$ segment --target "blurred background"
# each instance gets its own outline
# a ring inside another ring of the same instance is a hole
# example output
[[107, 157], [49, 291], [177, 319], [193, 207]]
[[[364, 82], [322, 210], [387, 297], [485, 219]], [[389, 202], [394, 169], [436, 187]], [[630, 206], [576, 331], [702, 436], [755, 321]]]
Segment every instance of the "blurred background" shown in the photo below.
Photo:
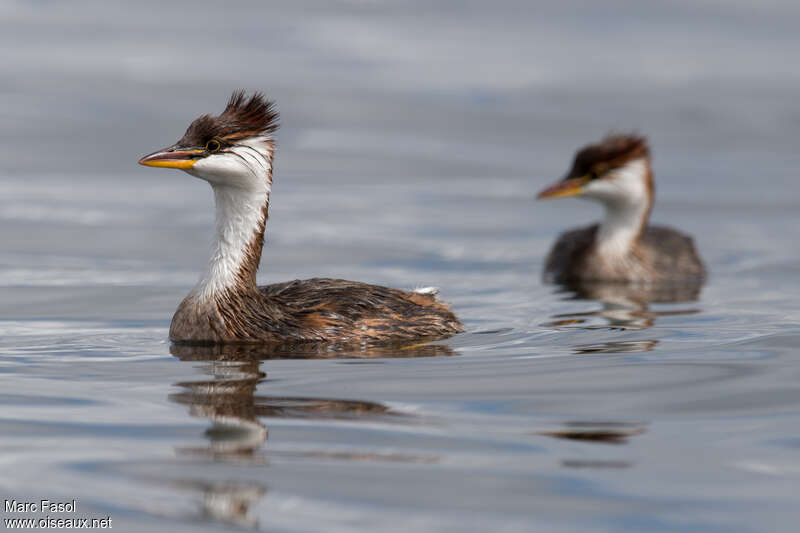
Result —
[[[260, 525], [273, 530], [524, 530], [533, 525], [571, 531], [791, 531], [796, 521], [800, 414], [796, 346], [800, 343], [798, 221], [800, 3], [793, 0], [531, 1], [103, 1], [0, 0], [0, 405], [0, 444], [7, 469], [0, 487], [13, 496], [78, 498], [82, 508], [116, 516], [122, 527], [177, 531]], [[260, 279], [263, 283], [316, 276], [342, 277], [402, 287], [437, 284], [469, 330], [427, 355], [452, 357], [381, 361], [277, 360], [221, 365], [208, 354], [172, 353], [166, 339], [170, 317], [206, 262], [213, 222], [213, 198], [207, 185], [180, 172], [139, 167], [139, 157], [176, 141], [196, 115], [220, 112], [233, 89], [263, 90], [281, 112], [270, 221]], [[576, 149], [612, 131], [643, 133], [651, 142], [657, 194], [653, 218], [692, 234], [712, 274], [698, 301], [637, 307], [609, 316], [604, 298], [582, 299], [539, 282], [543, 258], [559, 231], [598, 219], [601, 208], [578, 200], [535, 202], [534, 194], [566, 172]], [[222, 417], [248, 429], [251, 457], [245, 460], [217, 442]], [[191, 393], [239, 371], [236, 397]]]
[[[186, 222], [206, 229], [213, 214], [208, 188], [180, 174], [136, 167], [139, 156], [174, 142], [197, 114], [220, 112], [233, 88], [260, 90], [277, 101], [282, 116], [269, 238], [275, 246], [290, 242], [292, 250], [276, 249], [274, 258], [301, 253], [308, 231], [361, 249], [376, 219], [392, 218], [391, 225], [417, 220], [492, 233], [491, 220], [516, 208], [515, 219], [497, 238], [524, 231], [549, 238], [557, 229], [595, 219], [600, 211], [581, 202], [532, 203], [536, 190], [565, 173], [575, 149], [611, 131], [637, 131], [650, 136], [658, 191], [655, 218], [664, 222], [690, 211], [795, 208], [798, 189], [794, 175], [800, 116], [796, 103], [800, 72], [796, 67], [798, 3], [778, 0], [761, 2], [701, 0], [655, 2], [436, 2], [325, 1], [321, 2], [62, 2], [5, 0], [0, 5], [0, 62], [0, 169], [4, 186], [0, 205], [5, 253], [33, 254], [30, 261], [19, 257], [0, 272], [28, 280], [48, 264], [41, 254], [57, 255], [63, 268], [89, 255], [121, 260], [161, 259], [192, 272], [205, 260], [207, 237], [181, 245], [198, 234], [174, 234]], [[405, 226], [379, 240], [396, 255], [415, 254], [426, 245]], [[540, 259], [544, 249], [520, 257], [512, 248], [532, 244], [527, 241], [482, 250], [487, 258], [529, 263]], [[724, 220], [725, 233], [754, 242], [759, 233], [737, 217]], [[428, 251], [466, 260], [457, 240], [437, 241]], [[336, 257], [306, 258], [318, 275]], [[463, 195], [485, 199], [477, 210], [461, 210]], [[411, 203], [399, 203], [393, 189], [411, 188]], [[52, 284], [55, 272], [42, 272], [39, 282]], [[700, 228], [687, 220], [683, 228], [696, 234]], [[289, 223], [299, 209], [304, 223]], [[115, 227], [113, 238], [96, 233]], [[194, 273], [176, 280], [192, 284]], [[499, 211], [488, 202], [500, 196]]]
[[278, 101], [284, 117], [280, 162], [285, 182], [331, 172], [361, 180], [420, 175], [490, 178], [551, 173], [570, 153], [552, 153], [593, 139], [610, 129], [638, 129], [651, 136], [664, 163], [681, 160], [674, 154], [704, 152], [707, 160], [726, 159], [720, 154], [787, 150], [800, 117], [792, 105], [800, 75], [795, 67], [797, 4], [791, 1], [665, 1], [644, 5], [637, 2], [492, 2], [327, 1], [323, 2], [135, 2], [63, 2], [6, 0], [2, 4], [3, 86], [3, 168], [17, 172], [77, 172], [96, 175], [138, 171], [128, 164], [144, 149], [172, 141], [189, 120], [201, 112], [218, 111], [232, 88], [260, 89]]

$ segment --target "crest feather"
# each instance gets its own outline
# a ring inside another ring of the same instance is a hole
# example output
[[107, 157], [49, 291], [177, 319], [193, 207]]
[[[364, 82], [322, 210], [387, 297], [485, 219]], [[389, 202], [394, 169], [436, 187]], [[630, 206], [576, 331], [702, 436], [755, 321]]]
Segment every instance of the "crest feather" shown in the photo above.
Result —
[[179, 144], [186, 147], [204, 146], [210, 139], [216, 139], [225, 143], [234, 143], [250, 137], [262, 136], [272, 140], [272, 135], [279, 127], [279, 114], [273, 101], [266, 99], [262, 92], [254, 92], [248, 96], [242, 89], [233, 92], [223, 112], [218, 116], [213, 116], [206, 114], [199, 117], [191, 123]]
[[637, 134], [609, 134], [598, 143], [585, 146], [576, 154], [572, 169], [567, 178], [581, 176], [592, 170], [604, 171], [621, 166], [632, 160], [643, 157], [649, 157], [649, 146], [645, 137]]
[[266, 99], [262, 92], [254, 92], [248, 98], [244, 90], [241, 89], [233, 92], [223, 112], [218, 118], [236, 124], [242, 128], [255, 132], [259, 132], [263, 134], [270, 134], [276, 131], [279, 126], [278, 119], [279, 115], [273, 101]]

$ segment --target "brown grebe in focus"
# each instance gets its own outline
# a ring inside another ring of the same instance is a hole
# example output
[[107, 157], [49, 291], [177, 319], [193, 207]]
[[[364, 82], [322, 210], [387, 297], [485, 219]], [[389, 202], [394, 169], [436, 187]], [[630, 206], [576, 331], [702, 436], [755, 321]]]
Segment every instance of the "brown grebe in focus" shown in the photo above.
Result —
[[706, 271], [690, 236], [670, 228], [647, 225], [654, 199], [654, 190], [648, 145], [644, 137], [633, 135], [610, 135], [597, 144], [588, 145], [577, 152], [570, 171], [564, 179], [539, 193], [538, 198], [557, 198], [576, 195], [603, 203], [606, 216], [601, 223], [568, 231], [561, 235], [551, 250], [545, 266], [545, 280], [560, 283], [603, 281], [655, 283], [664, 282], [685, 282], [698, 283], [704, 279]]
[[210, 183], [215, 195], [216, 211], [216, 236], [212, 256], [206, 271], [197, 285], [181, 303], [172, 319], [169, 336], [173, 341], [218, 343], [237, 342], [379, 342], [451, 335], [463, 330], [460, 322], [444, 303], [437, 301], [435, 290], [405, 291], [351, 281], [318, 278], [292, 281], [259, 287], [256, 283], [256, 273], [260, 261], [271, 190], [274, 147], [273, 133], [278, 129], [278, 115], [273, 103], [258, 93], [246, 97], [243, 91], [236, 91], [220, 116], [202, 115], [191, 123], [183, 137], [174, 145], [144, 157], [138, 162], [142, 165], [180, 169]]

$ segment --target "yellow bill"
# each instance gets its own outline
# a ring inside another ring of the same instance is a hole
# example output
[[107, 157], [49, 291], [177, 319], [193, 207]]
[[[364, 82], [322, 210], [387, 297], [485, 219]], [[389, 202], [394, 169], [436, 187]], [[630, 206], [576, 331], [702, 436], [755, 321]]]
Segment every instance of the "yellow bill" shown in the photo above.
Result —
[[590, 179], [586, 176], [583, 177], [575, 178], [560, 181], [548, 187], [540, 192], [537, 196], [538, 199], [546, 199], [567, 197], [577, 195], [583, 193], [583, 187]]
[[204, 153], [203, 149], [181, 150], [176, 150], [172, 148], [158, 151], [143, 157], [139, 160], [139, 164], [152, 167], [173, 168], [186, 170], [191, 169], [199, 158], [198, 155]]

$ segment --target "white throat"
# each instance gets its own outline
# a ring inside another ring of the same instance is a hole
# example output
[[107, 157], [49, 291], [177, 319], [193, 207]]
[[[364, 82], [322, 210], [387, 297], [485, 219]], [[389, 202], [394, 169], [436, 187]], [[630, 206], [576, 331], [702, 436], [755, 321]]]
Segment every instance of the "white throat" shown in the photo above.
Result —
[[597, 238], [598, 251], [606, 255], [622, 256], [628, 253], [645, 225], [651, 202], [650, 193], [647, 183], [649, 168], [646, 158], [638, 158], [615, 170], [611, 171], [610, 175], [590, 183], [585, 190], [585, 196], [599, 201], [605, 205], [605, 217], [599, 228]]
[[259, 231], [263, 231], [264, 219], [271, 189], [271, 147], [254, 143], [234, 147], [231, 154], [210, 157], [203, 161], [204, 165], [196, 164], [192, 174], [209, 182], [214, 192], [216, 209], [216, 225], [211, 257], [204, 273], [193, 291], [194, 296], [202, 300], [209, 299], [242, 282], [241, 274], [244, 263], [252, 258], [251, 246]]

